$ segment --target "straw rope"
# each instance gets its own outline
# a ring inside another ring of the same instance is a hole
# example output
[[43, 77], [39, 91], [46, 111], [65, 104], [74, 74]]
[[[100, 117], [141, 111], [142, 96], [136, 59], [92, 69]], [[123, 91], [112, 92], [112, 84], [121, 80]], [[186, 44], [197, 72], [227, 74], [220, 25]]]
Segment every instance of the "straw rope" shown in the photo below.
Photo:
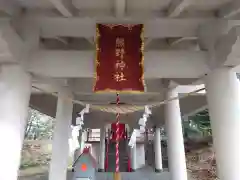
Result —
[[[123, 114], [131, 113], [144, 110], [145, 106], [146, 105], [137, 105], [131, 104], [133, 105], [90, 105], [90, 109], [91, 108], [94, 110], [110, 113], [114, 113], [114, 114], [118, 113]], [[179, 96], [164, 100], [157, 103], [155, 103], [145, 104], [148, 105], [150, 109], [151, 108], [157, 107], [165, 104], [171, 101], [178, 99], [182, 99], [197, 93], [201, 91], [205, 90], [205, 88], [201, 88], [196, 90]], [[69, 97], [61, 97], [62, 98], [75, 104], [80, 104], [78, 105], [86, 106], [87, 103], [85, 103], [81, 101], [73, 99]], [[33, 86], [31, 87], [39, 91], [52, 95], [56, 97], [59, 97], [59, 95], [57, 93], [49, 92], [40, 88], [36, 87], [37, 86]]]

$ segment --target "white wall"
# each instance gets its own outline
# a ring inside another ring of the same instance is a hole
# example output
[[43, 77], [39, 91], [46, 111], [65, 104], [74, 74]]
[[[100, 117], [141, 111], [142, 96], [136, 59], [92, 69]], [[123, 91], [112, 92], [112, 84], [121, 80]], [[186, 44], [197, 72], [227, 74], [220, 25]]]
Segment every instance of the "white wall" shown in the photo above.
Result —
[[137, 169], [142, 167], [145, 166], [145, 153], [144, 144], [136, 144], [136, 150], [137, 164], [136, 162], [137, 167], [136, 167]]
[[100, 153], [99, 155], [100, 147], [100, 143], [98, 142], [94, 143], [92, 143], [92, 156], [95, 158], [96, 162], [99, 162], [98, 159], [99, 161], [99, 157]]

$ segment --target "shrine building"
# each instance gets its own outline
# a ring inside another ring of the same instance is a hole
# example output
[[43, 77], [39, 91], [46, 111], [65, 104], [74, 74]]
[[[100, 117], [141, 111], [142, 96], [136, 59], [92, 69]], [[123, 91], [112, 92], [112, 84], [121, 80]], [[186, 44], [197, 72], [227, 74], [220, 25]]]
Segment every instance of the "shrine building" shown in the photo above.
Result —
[[[213, 138], [213, 146], [215, 150], [218, 176], [220, 180], [240, 180], [240, 140], [240, 83], [236, 75], [240, 70], [240, 0], [235, 0], [0, 0], [0, 161], [0, 180], [17, 180], [25, 129], [27, 122], [28, 106], [57, 119], [52, 144], [52, 157], [49, 169], [49, 180], [66, 180], [69, 150], [68, 141], [71, 136], [71, 126], [79, 127], [78, 139], [80, 144], [80, 152], [84, 143], [91, 144], [93, 156], [97, 163], [95, 180], [112, 180], [116, 171], [124, 179], [188, 180], [187, 173], [182, 122], [195, 113], [208, 108], [210, 116]], [[98, 140], [92, 142], [86, 138], [95, 129], [100, 129]], [[136, 139], [132, 138], [134, 133], [138, 132]], [[162, 148], [165, 141], [166, 149]], [[167, 153], [167, 160], [163, 157]]]

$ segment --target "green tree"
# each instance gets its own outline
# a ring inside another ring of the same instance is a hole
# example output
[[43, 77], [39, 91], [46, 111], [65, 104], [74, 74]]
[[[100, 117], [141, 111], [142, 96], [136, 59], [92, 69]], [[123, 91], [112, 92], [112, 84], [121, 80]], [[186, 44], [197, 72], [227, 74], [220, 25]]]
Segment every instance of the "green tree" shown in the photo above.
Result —
[[201, 136], [211, 136], [212, 134], [210, 122], [210, 119], [209, 114], [207, 109], [200, 112], [199, 112], [193, 116], [190, 116], [188, 121], [184, 123], [184, 132], [185, 136], [188, 136], [190, 134], [199, 134]]
[[28, 121], [25, 132], [25, 139], [33, 140], [46, 139], [51, 139], [52, 137], [54, 122], [55, 122], [53, 118], [45, 115], [36, 110], [29, 108], [28, 117]]

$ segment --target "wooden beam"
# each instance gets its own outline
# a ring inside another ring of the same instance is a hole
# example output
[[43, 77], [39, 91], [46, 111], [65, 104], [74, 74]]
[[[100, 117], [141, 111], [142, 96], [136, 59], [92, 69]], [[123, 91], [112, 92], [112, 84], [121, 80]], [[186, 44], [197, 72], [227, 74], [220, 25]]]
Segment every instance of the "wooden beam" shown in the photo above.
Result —
[[71, 5], [72, 1], [70, 0], [49, 0], [61, 14], [65, 17], [72, 17], [73, 15], [72, 11], [73, 7], [72, 9], [72, 3]]
[[219, 38], [226, 33], [227, 35], [232, 28], [240, 26], [240, 21], [238, 20], [217, 20], [215, 21], [207, 22], [207, 23], [201, 26], [199, 26], [198, 33], [198, 39], [199, 47], [203, 50], [210, 51], [212, 54], [214, 50], [215, 52], [215, 44], [218, 39]]
[[239, 27], [235, 27], [231, 29], [228, 33], [229, 34], [224, 34], [221, 38], [220, 37], [216, 43], [215, 48], [215, 55], [217, 66], [221, 66], [226, 65], [224, 66], [234, 67], [240, 65], [240, 58], [239, 60], [240, 54], [239, 50], [240, 44], [240, 25]]
[[60, 37], [54, 37], [54, 39], [59, 40], [57, 41], [64, 43], [62, 44], [68, 45], [68, 42], [64, 39]]
[[[2, 55], [9, 57], [6, 59], [8, 59], [12, 62], [20, 62], [27, 59], [27, 52], [26, 47], [22, 39], [16, 32], [14, 28], [11, 26], [10, 21], [6, 20], [7, 21], [0, 21], [0, 44], [2, 45], [0, 48], [1, 56], [4, 56]], [[0, 57], [3, 58], [5, 57]]]
[[9, 15], [13, 15], [19, 12], [20, 10], [20, 6], [15, 2], [17, 1], [5, 0], [0, 0], [0, 11], [2, 11]]
[[175, 40], [170, 42], [170, 46], [174, 46], [184, 41], [197, 40], [197, 37], [181, 37], [183, 38], [178, 38]]
[[148, 45], [151, 44], [151, 43], [153, 39], [154, 38], [145, 38], [145, 42], [144, 43], [146, 49]]
[[[134, 24], [139, 23], [143, 23], [145, 28], [144, 33], [145, 38], [155, 38], [176, 37], [192, 37], [197, 36], [197, 31], [199, 26], [204, 24], [208, 22], [212, 22], [214, 19], [199, 19], [201, 18], [195, 19], [183, 19], [161, 18], [152, 18], [147, 20], [139, 19], [120, 19], [111, 17], [107, 17], [98, 19], [80, 18], [78, 17], [70, 18], [43, 16], [42, 17], [38, 16], [33, 20], [38, 23], [41, 30], [41, 36], [46, 38], [50, 38], [58, 36], [76, 37], [80, 37], [91, 38], [95, 36], [96, 30], [96, 23], [112, 23], [110, 22], [119, 23]], [[33, 19], [31, 16], [30, 15], [29, 19]]]
[[126, 0], [114, 0], [115, 4], [114, 2], [115, 16], [118, 18], [123, 18], [125, 16], [126, 4]]
[[[90, 96], [92, 95], [88, 93], [92, 93], [93, 85], [94, 78], [93, 77], [91, 78], [75, 78], [68, 81], [69, 88], [77, 95], [85, 95]], [[166, 86], [163, 86], [161, 79], [145, 79], [145, 83], [147, 88], [147, 92], [144, 93], [145, 96], [145, 94], [152, 95], [160, 95], [159, 92]], [[113, 96], [114, 98], [114, 94], [113, 92]]]
[[191, 6], [191, 1], [193, 0], [172, 0], [172, 1], [169, 7], [168, 12], [169, 17], [178, 17], [190, 4]]
[[91, 45], [95, 45], [95, 38], [86, 38], [86, 39]]
[[[182, 78], [196, 78], [208, 72], [209, 70], [208, 66], [206, 63], [208, 59], [208, 53], [201, 51], [175, 51], [171, 50], [161, 51], [152, 51], [148, 50], [150, 51], [145, 52], [145, 78], [176, 78], [174, 77]], [[37, 52], [32, 55], [32, 60], [28, 64], [29, 71], [40, 75], [58, 78], [81, 78], [93, 78], [94, 70], [94, 51], [72, 51], [50, 50], [42, 50]]]
[[226, 5], [218, 11], [218, 16], [222, 18], [231, 18], [240, 13], [240, 2], [239, 0], [235, 0], [230, 3]]

